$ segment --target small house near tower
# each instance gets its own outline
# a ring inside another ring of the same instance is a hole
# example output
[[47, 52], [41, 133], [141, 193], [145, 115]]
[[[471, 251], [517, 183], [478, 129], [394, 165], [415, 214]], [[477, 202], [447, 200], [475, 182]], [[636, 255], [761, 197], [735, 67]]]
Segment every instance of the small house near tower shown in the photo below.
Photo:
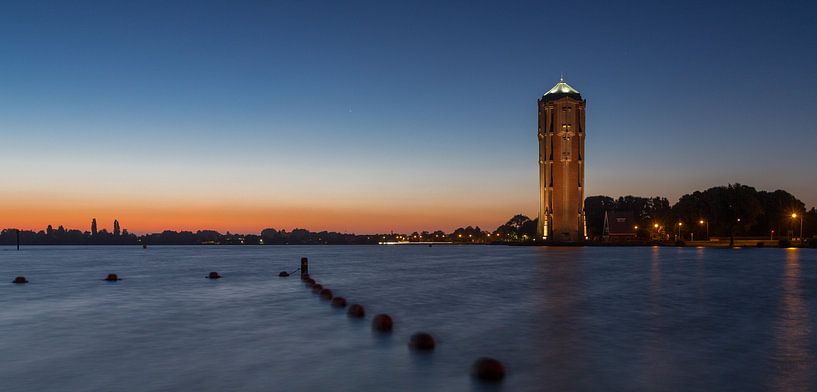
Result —
[[631, 211], [605, 211], [603, 231], [603, 238], [607, 241], [624, 241], [636, 239], [636, 224], [633, 212]]

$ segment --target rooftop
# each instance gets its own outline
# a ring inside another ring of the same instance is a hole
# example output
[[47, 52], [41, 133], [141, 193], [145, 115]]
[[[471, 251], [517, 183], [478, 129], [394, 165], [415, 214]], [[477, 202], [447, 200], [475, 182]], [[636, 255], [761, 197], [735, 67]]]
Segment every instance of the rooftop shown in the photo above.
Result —
[[578, 100], [582, 100], [581, 94], [575, 89], [569, 85], [565, 82], [562, 76], [557, 84], [551, 89], [543, 95], [542, 100], [546, 101], [550, 101], [558, 99], [567, 96]]

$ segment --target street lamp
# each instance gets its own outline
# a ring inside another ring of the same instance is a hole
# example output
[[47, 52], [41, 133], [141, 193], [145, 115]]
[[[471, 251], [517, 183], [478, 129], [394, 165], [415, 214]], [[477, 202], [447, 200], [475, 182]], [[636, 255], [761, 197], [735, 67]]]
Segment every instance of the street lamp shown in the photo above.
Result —
[[[800, 230], [799, 234], [800, 234], [799, 238], [802, 243], [804, 238], [803, 235], [803, 215], [800, 215]], [[796, 219], [798, 215], [797, 213], [792, 213], [791, 217], [793, 218], [791, 219]]]
[[677, 227], [677, 231], [676, 240], [680, 240], [681, 238], [680, 233], [681, 227], [683, 224], [682, 222], [678, 222]]
[[709, 222], [702, 219], [699, 222], [699, 224], [704, 225], [705, 223], [706, 231], [706, 240], [709, 240]]

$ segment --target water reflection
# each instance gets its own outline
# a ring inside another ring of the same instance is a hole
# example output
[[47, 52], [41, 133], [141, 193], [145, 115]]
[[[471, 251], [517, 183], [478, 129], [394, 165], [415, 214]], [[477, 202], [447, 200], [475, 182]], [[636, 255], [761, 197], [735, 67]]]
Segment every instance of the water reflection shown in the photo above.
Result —
[[645, 334], [642, 344], [643, 366], [640, 376], [645, 388], [652, 389], [662, 384], [663, 379], [670, 370], [666, 368], [667, 357], [666, 346], [662, 332], [665, 328], [664, 305], [662, 299], [662, 249], [658, 247], [653, 247], [650, 254], [650, 262], [648, 298], [646, 306], [647, 312]]
[[657, 310], [658, 306], [658, 296], [660, 295], [661, 287], [661, 264], [660, 255], [661, 249], [658, 247], [653, 247], [651, 251], [650, 266], [650, 304], [652, 309]]
[[800, 250], [790, 248], [787, 253], [782, 282], [782, 287], [780, 311], [775, 328], [776, 349], [773, 359], [776, 370], [776, 376], [773, 389], [783, 391], [804, 391], [813, 390], [813, 385], [810, 379], [812, 370], [810, 368], [812, 362], [808, 348], [811, 331], [809, 320], [809, 310], [803, 295], [801, 284]]
[[553, 251], [543, 258], [541, 266], [541, 300], [539, 307], [542, 312], [538, 320], [542, 327], [537, 337], [540, 341], [536, 344], [542, 348], [541, 357], [544, 378], [549, 380], [548, 387], [553, 390], [574, 390], [579, 382], [575, 376], [581, 373], [583, 347], [579, 332], [581, 328], [581, 308], [583, 280], [581, 273], [581, 263], [576, 261], [575, 249], [559, 250], [559, 257], [553, 257]]

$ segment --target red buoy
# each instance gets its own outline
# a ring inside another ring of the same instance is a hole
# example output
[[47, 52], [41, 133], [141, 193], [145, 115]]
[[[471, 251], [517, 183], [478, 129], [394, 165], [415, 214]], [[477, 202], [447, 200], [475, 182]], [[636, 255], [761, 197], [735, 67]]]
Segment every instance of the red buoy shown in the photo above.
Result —
[[411, 336], [409, 344], [409, 347], [414, 350], [423, 351], [432, 351], [435, 347], [435, 341], [433, 337], [429, 334], [424, 332], [419, 332]]
[[319, 294], [321, 298], [326, 300], [330, 300], [333, 298], [333, 294], [331, 290], [327, 288], [322, 288], [324, 289], [320, 290]]
[[350, 317], [358, 318], [362, 318], [365, 317], [365, 310], [363, 306], [358, 304], [354, 304], [349, 307], [349, 308], [347, 312]]
[[385, 314], [378, 314], [373, 318], [372, 323], [372, 328], [379, 332], [391, 332], [393, 328], [393, 320], [389, 315]]
[[222, 277], [217, 273], [219, 272], [210, 272], [207, 277], [209, 279], [219, 279]]
[[122, 279], [118, 278], [117, 274], [108, 274], [104, 280], [110, 282], [121, 280]]
[[332, 307], [341, 308], [346, 307], [347, 303], [346, 299], [343, 297], [337, 296], [339, 297], [334, 297], [331, 302]]
[[493, 358], [485, 357], [481, 357], [472, 365], [472, 376], [484, 382], [499, 382], [505, 377], [505, 367], [501, 362]]
[[29, 281], [23, 276], [17, 276], [13, 281], [12, 283], [17, 284], [22, 284], [29, 283]]

